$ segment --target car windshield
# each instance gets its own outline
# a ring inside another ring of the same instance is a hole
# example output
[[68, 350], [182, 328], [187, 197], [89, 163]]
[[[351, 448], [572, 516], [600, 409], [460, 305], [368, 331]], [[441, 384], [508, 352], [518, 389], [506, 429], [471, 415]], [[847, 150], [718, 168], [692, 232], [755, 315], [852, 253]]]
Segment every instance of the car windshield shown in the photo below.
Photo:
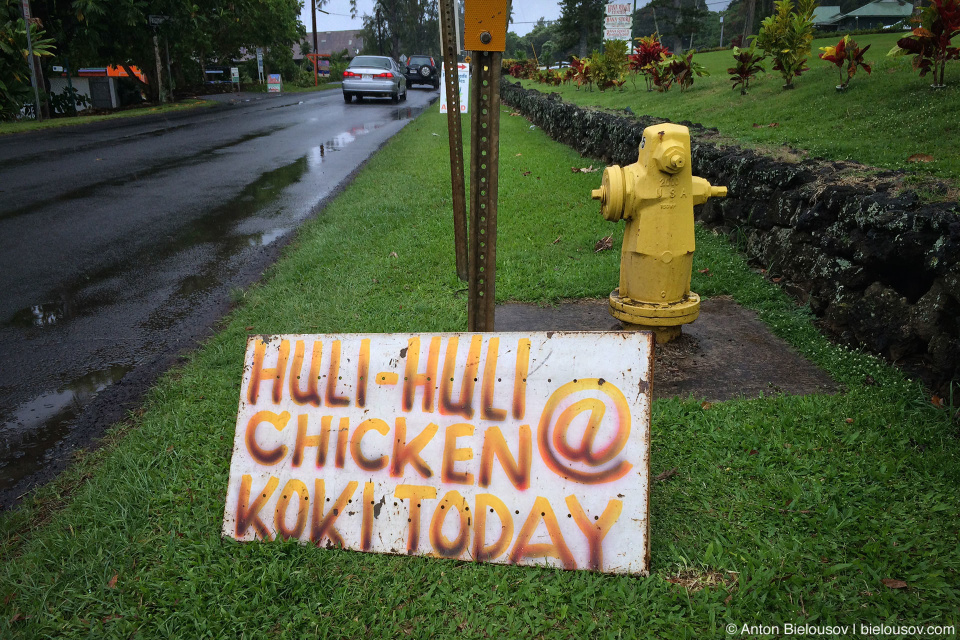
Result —
[[419, 56], [412, 56], [408, 64], [412, 66], [415, 65], [422, 65], [426, 64], [427, 65], [431, 64], [431, 61], [429, 57]]
[[389, 59], [385, 58], [370, 56], [358, 56], [350, 63], [349, 67], [368, 67], [384, 69], [388, 69], [391, 67]]

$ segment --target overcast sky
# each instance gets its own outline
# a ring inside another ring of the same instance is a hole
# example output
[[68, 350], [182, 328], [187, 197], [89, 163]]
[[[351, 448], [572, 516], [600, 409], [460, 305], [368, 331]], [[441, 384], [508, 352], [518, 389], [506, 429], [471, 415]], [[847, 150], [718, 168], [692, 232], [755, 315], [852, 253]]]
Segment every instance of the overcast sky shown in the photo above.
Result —
[[[317, 28], [318, 32], [346, 30], [362, 28], [362, 17], [364, 13], [373, 14], [373, 0], [357, 0], [358, 16], [355, 20], [349, 17], [349, 0], [330, 0], [324, 8], [329, 14], [317, 13]], [[514, 21], [509, 27], [510, 31], [522, 36], [529, 32], [541, 16], [549, 21], [559, 19], [560, 5], [559, 0], [515, 0], [513, 5]], [[310, 0], [305, 0], [305, 7], [300, 17], [309, 33], [312, 29], [310, 14]], [[719, 11], [727, 5], [730, 0], [704, 0], [707, 7], [713, 11]], [[637, 0], [637, 8], [646, 5], [648, 0]]]
[[[373, 0], [357, 0], [358, 17], [352, 20], [349, 16], [349, 0], [330, 0], [324, 8], [330, 14], [317, 13], [317, 28], [318, 32], [357, 29], [362, 28], [362, 17], [364, 13], [371, 14], [373, 10]], [[551, 21], [559, 18], [560, 8], [558, 0], [514, 0], [514, 21], [508, 28], [519, 35], [527, 34], [541, 16]], [[305, 7], [300, 17], [309, 32], [312, 28], [310, 13], [310, 0], [305, 0]], [[637, 4], [641, 6], [647, 1], [643, 0]]]

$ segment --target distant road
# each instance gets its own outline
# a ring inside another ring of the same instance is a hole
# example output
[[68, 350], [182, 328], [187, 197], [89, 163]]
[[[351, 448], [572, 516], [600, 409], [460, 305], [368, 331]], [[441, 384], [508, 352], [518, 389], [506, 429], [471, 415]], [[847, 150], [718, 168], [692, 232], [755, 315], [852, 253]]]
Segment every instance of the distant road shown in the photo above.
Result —
[[0, 509], [13, 505], [25, 492], [63, 468], [74, 448], [86, 445], [127, 412], [178, 353], [195, 345], [228, 308], [231, 289], [251, 284], [274, 259], [294, 229], [321, 209], [325, 200], [338, 191], [365, 160], [438, 96], [436, 92], [413, 88], [406, 103], [372, 100], [346, 105], [339, 91], [268, 96], [163, 116], [125, 119], [0, 137], [0, 393]]

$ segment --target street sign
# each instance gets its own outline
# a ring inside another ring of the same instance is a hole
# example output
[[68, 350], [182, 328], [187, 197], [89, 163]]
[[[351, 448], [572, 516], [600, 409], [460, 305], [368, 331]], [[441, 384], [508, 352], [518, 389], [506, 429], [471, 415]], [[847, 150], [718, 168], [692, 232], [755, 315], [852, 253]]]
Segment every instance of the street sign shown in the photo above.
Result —
[[222, 535], [241, 541], [293, 539], [322, 548], [339, 547], [358, 551], [649, 575], [649, 496], [650, 420], [653, 341], [651, 332], [531, 332], [517, 333], [279, 335], [248, 338], [225, 508]]
[[618, 15], [614, 16], [606, 16], [605, 19], [604, 24], [606, 28], [626, 27], [628, 28], [632, 26], [632, 16], [627, 16]]
[[168, 20], [169, 20], [169, 16], [161, 15], [148, 15], [148, 21], [150, 26], [155, 27], [159, 26]]
[[604, 40], [623, 40], [627, 41], [631, 40], [631, 27], [618, 27], [616, 28], [612, 28], [604, 29]]
[[281, 74], [269, 74], [267, 77], [268, 89], [268, 93], [280, 93], [282, 88], [281, 78]]
[[[469, 64], [465, 63], [458, 63], [457, 67], [460, 96], [460, 113], [468, 113], [469, 95]], [[440, 113], [448, 113], [448, 103], [446, 87], [446, 83], [441, 83], [440, 104]], [[443, 77], [443, 70], [440, 75]], [[444, 69], [445, 62], [442, 68]]]
[[22, 0], [22, 9], [25, 21], [29, 22], [31, 18], [30, 7], [30, 0]]
[[610, 3], [606, 5], [606, 16], [618, 15], [627, 16], [632, 15], [632, 5], [629, 3]]
[[235, 84], [239, 84], [240, 80], [240, 76], [238, 67], [231, 67], [231, 81]]

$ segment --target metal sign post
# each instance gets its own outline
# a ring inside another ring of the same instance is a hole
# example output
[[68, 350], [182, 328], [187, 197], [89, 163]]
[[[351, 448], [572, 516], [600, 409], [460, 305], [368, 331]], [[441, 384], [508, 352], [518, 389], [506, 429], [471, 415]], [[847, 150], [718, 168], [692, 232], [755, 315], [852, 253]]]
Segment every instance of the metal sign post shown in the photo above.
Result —
[[439, 5], [440, 13], [441, 43], [444, 61], [444, 78], [448, 107], [447, 111], [451, 177], [456, 265], [458, 277], [465, 282], [469, 277], [467, 258], [467, 227], [462, 133], [460, 110], [460, 96], [457, 65], [459, 50], [458, 42], [459, 30], [457, 23], [457, 12], [454, 0], [440, 0]]
[[470, 331], [494, 331], [499, 138], [501, 62], [506, 40], [507, 14], [506, 0], [474, 0], [466, 4], [464, 47], [473, 51], [471, 98], [473, 108], [471, 113], [470, 248], [468, 264], [468, 326]]
[[477, 51], [472, 67], [471, 101], [474, 106], [471, 115], [471, 137], [470, 224], [471, 234], [470, 239], [468, 297], [468, 326], [470, 331], [494, 331], [497, 218], [500, 96], [499, 92], [502, 52]]

